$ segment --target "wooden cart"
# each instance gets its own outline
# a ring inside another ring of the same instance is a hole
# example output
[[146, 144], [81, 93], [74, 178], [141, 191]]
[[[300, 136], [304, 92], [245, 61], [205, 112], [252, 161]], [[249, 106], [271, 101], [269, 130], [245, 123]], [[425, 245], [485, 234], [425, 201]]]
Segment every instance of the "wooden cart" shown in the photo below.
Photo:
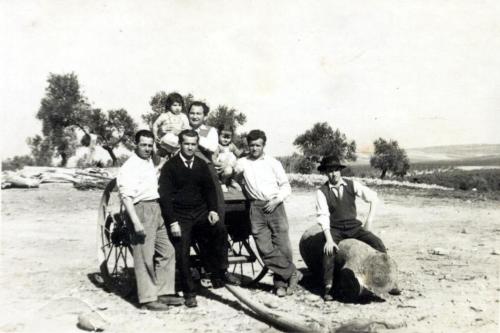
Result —
[[[130, 245], [130, 229], [126, 222], [126, 211], [119, 198], [116, 185], [116, 178], [105, 187], [99, 206], [97, 235], [98, 261], [101, 275], [108, 288], [124, 293], [128, 293], [132, 287], [133, 267], [132, 249]], [[228, 250], [229, 267], [228, 271], [240, 279], [241, 285], [248, 286], [261, 280], [266, 274], [268, 269], [259, 257], [251, 232], [249, 216], [249, 203], [240, 191], [232, 190], [224, 194], [226, 209], [225, 222], [228, 232], [229, 252]], [[192, 251], [191, 264], [201, 278], [204, 274], [201, 264], [196, 253], [196, 245]]]

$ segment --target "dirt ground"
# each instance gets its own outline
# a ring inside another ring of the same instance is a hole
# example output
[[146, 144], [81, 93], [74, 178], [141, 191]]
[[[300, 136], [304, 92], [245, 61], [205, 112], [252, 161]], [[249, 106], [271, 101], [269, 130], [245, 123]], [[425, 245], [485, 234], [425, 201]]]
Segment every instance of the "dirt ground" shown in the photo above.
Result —
[[[76, 326], [78, 314], [94, 309], [110, 322], [107, 332], [277, 332], [276, 329], [261, 321], [224, 289], [202, 291], [202, 296], [198, 297], [199, 307], [194, 309], [180, 307], [161, 313], [142, 311], [134, 304], [114, 293], [109, 293], [93, 283], [89, 277], [98, 272], [96, 254], [96, 228], [97, 206], [102, 191], [79, 191], [66, 184], [44, 184], [38, 189], [14, 189], [2, 191], [1, 284], [0, 332], [72, 332], [80, 331]], [[383, 191], [373, 230], [383, 239], [392, 257], [398, 264], [401, 295], [387, 297], [385, 301], [363, 304], [334, 302], [325, 304], [319, 296], [320, 289], [307, 274], [298, 293], [286, 298], [277, 298], [269, 293], [269, 276], [259, 288], [242, 290], [254, 299], [292, 315], [314, 319], [332, 330], [352, 320], [366, 320], [379, 323], [377, 331], [402, 332], [498, 332], [499, 326], [500, 202], [488, 200], [484, 201], [424, 197]], [[295, 191], [286, 205], [290, 223], [291, 238], [296, 262], [299, 268], [306, 269], [298, 250], [298, 242], [304, 230], [314, 223], [314, 193], [310, 191]]]

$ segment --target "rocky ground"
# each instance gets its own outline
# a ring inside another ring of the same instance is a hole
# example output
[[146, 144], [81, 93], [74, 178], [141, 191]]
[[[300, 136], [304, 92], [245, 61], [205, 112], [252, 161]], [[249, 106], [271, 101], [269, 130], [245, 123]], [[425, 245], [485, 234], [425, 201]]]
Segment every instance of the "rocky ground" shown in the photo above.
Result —
[[[366, 304], [332, 302], [325, 305], [319, 296], [320, 290], [307, 271], [298, 251], [298, 242], [304, 230], [314, 223], [314, 193], [310, 191], [295, 191], [287, 203], [291, 237], [296, 263], [306, 274], [299, 291], [291, 297], [278, 298], [270, 294], [270, 276], [255, 288], [241, 290], [254, 300], [298, 318], [317, 323], [332, 331], [348, 323], [371, 323], [370, 329], [374, 331], [407, 332], [497, 332], [499, 327], [500, 202], [496, 201], [424, 196], [410, 191], [399, 192], [395, 189], [380, 192], [381, 201], [374, 224], [374, 232], [383, 239], [392, 257], [398, 264], [401, 295], [386, 297], [384, 302], [373, 302]], [[12, 189], [2, 191], [1, 275], [0, 332], [66, 332], [79, 331], [76, 325], [79, 314], [94, 310], [109, 322], [106, 331], [113, 332], [274, 332], [278, 330], [263, 322], [250, 310], [241, 304], [226, 290], [201, 289], [198, 309], [174, 308], [164, 313], [156, 313], [140, 310], [133, 301], [106, 291], [91, 279], [98, 272], [96, 256], [96, 217], [101, 191], [79, 191], [67, 184], [43, 184], [37, 189]]]

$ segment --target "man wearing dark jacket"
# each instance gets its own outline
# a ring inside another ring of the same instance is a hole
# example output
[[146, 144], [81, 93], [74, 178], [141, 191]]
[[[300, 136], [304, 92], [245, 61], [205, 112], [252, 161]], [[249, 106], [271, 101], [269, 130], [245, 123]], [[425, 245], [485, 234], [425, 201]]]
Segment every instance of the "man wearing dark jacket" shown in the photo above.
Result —
[[186, 306], [191, 307], [197, 307], [195, 289], [190, 270], [189, 256], [192, 239], [196, 240], [201, 252], [200, 256], [206, 268], [211, 274], [212, 283], [215, 288], [222, 287], [226, 278], [226, 272], [228, 265], [227, 252], [228, 254], [227, 233], [224, 224], [219, 221], [219, 216], [217, 212], [217, 201], [215, 185], [210, 175], [207, 164], [200, 158], [194, 155], [198, 147], [199, 136], [195, 130], [184, 130], [179, 135], [180, 153], [168, 161], [162, 168], [159, 183], [160, 200], [164, 217], [174, 239], [176, 254]]

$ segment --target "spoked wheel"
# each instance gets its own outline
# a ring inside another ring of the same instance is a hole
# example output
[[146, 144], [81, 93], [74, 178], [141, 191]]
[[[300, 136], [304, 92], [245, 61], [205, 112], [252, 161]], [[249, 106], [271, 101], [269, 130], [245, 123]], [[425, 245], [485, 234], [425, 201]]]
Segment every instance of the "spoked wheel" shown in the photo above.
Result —
[[248, 286], [259, 282], [266, 274], [268, 270], [258, 253], [255, 242], [252, 236], [247, 236], [249, 238], [237, 241], [233, 241], [229, 236], [229, 265], [228, 272], [240, 279], [242, 286]]
[[134, 287], [132, 250], [130, 244], [130, 231], [127, 225], [125, 209], [119, 198], [116, 183], [116, 178], [107, 185], [102, 196], [99, 208], [98, 219], [97, 241], [98, 253], [98, 261], [101, 275], [107, 288], [124, 296], [129, 295]]

